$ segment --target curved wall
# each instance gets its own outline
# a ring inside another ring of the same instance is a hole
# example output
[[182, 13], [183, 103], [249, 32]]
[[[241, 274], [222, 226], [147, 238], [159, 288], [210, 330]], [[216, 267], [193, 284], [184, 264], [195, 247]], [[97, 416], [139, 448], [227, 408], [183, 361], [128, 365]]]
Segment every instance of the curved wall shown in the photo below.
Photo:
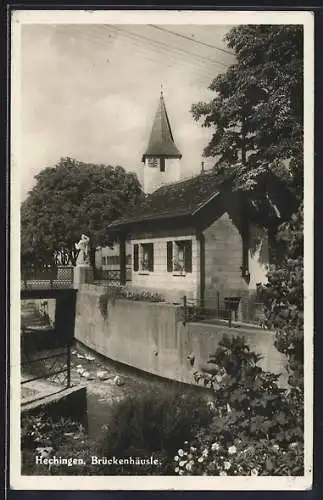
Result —
[[[229, 328], [224, 325], [215, 324], [193, 323], [183, 325], [181, 307], [166, 303], [158, 303], [142, 302], [122, 299], [114, 300], [110, 299], [107, 304], [102, 298], [106, 291], [104, 287], [92, 285], [82, 285], [77, 294], [75, 326], [75, 338], [87, 346], [112, 360], [121, 362], [150, 373], [185, 383], [194, 383], [193, 372], [199, 369], [200, 365], [206, 362], [210, 353], [214, 352], [218, 343], [222, 339], [223, 334], [244, 336], [250, 348], [263, 356], [261, 364], [265, 370], [275, 373], [283, 372], [280, 383], [285, 384], [287, 379], [285, 368], [286, 359], [274, 348], [274, 335], [270, 332], [256, 328]], [[190, 355], [194, 356], [194, 365], [192, 366], [189, 359]]]

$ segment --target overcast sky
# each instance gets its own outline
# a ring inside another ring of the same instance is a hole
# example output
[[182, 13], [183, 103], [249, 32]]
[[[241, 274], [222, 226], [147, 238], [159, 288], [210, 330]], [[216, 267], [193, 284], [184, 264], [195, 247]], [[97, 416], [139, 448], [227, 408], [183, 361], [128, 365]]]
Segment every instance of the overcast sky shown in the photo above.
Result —
[[[34, 183], [33, 176], [47, 166], [54, 166], [61, 157], [68, 156], [87, 162], [121, 165], [127, 170], [136, 172], [142, 182], [142, 168], [141, 157], [147, 144], [162, 85], [167, 109], [175, 141], [183, 156], [181, 166], [181, 177], [187, 177], [199, 171], [203, 149], [208, 142], [211, 132], [193, 121], [190, 109], [192, 103], [212, 98], [213, 94], [207, 88], [213, 77], [226, 70], [227, 66], [234, 61], [233, 56], [215, 48], [228, 49], [222, 39], [231, 26], [162, 25], [163, 30], [147, 25], [52, 25], [37, 24], [22, 26], [22, 82], [22, 161], [21, 186], [23, 199]], [[209, 47], [197, 42], [202, 42], [214, 47]], [[178, 34], [168, 33], [165, 29]], [[179, 34], [192, 39], [182, 38]]]

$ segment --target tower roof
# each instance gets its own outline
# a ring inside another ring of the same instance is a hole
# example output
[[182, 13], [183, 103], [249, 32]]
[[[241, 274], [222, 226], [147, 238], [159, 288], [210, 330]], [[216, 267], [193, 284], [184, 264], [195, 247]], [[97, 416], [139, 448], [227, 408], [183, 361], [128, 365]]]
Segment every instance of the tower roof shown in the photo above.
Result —
[[167, 113], [163, 96], [163, 93], [161, 92], [158, 108], [155, 117], [147, 149], [143, 156], [142, 160], [145, 161], [146, 157], [162, 156], [168, 158], [181, 158], [182, 156], [176, 145], [175, 145], [168, 116]]

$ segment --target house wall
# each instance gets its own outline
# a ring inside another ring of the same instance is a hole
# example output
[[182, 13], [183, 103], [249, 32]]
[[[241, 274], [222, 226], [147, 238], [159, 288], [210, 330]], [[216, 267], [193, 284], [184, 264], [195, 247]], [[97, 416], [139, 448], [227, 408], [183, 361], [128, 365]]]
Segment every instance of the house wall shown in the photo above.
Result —
[[[166, 236], [155, 238], [140, 238], [132, 240], [132, 244], [150, 243], [154, 244], [154, 272], [142, 271], [136, 272], [132, 269], [132, 286], [145, 289], [152, 289], [161, 293], [171, 302], [178, 302], [182, 301], [182, 297], [185, 295], [191, 298], [196, 298], [199, 290], [199, 265], [200, 261], [199, 250], [199, 245], [196, 236], [182, 235], [178, 234], [175, 236]], [[192, 272], [181, 275], [171, 272], [167, 272], [167, 241], [172, 240], [192, 240]]]
[[216, 304], [219, 299], [221, 305], [225, 296], [241, 296], [241, 292], [246, 292], [248, 287], [241, 274], [243, 244], [241, 234], [230, 218], [228, 213], [224, 213], [221, 217], [214, 222], [204, 231], [205, 245], [205, 302], [207, 306]]
[[[119, 269], [121, 264], [115, 263], [117, 264], [104, 263], [104, 258], [108, 257], [120, 257], [120, 245], [116, 242], [112, 248], [108, 247], [109, 246], [98, 248], [96, 249], [95, 258], [96, 267], [104, 269]], [[131, 267], [131, 257], [132, 247], [131, 243], [127, 242], [126, 245], [126, 255], [130, 263], [127, 262], [127, 267]]]
[[205, 243], [205, 306], [211, 307], [218, 304], [222, 307], [224, 297], [237, 296], [241, 297], [238, 315], [239, 320], [261, 320], [263, 305], [257, 303], [256, 293], [256, 284], [265, 281], [269, 259], [268, 252], [268, 236], [267, 231], [252, 223], [249, 227], [248, 262], [250, 277], [249, 283], [242, 276], [243, 240], [239, 230], [228, 214], [225, 213], [204, 231]]
[[[105, 293], [105, 288], [93, 285], [83, 285], [77, 294], [75, 332], [75, 338], [90, 348], [105, 356], [116, 361], [121, 362], [149, 373], [186, 383], [193, 384], [194, 380], [193, 373], [206, 363], [210, 354], [214, 352], [223, 335], [244, 337], [248, 345], [255, 351], [263, 356], [261, 366], [265, 369], [274, 373], [283, 372], [282, 383], [287, 377], [285, 370], [286, 358], [278, 352], [274, 346], [274, 333], [256, 328], [231, 328], [222, 324], [188, 323], [184, 325], [181, 307], [165, 303], [155, 303], [126, 300], [109, 300], [105, 315], [100, 308], [100, 296]], [[194, 363], [192, 367], [189, 358], [192, 354], [194, 358]]]

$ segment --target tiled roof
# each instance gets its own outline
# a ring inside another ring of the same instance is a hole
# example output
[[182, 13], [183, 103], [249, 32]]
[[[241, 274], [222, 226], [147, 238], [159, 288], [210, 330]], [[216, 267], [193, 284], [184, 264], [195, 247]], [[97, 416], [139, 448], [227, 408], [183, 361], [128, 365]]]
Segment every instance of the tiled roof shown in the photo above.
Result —
[[195, 213], [211, 199], [218, 194], [220, 185], [229, 178], [227, 173], [211, 172], [209, 173], [203, 173], [197, 176], [175, 183], [162, 186], [151, 194], [146, 197], [142, 204], [135, 209], [131, 214], [113, 222], [109, 227], [114, 228], [135, 222], [189, 215]]
[[182, 155], [175, 144], [172, 133], [165, 105], [163, 96], [161, 95], [158, 108], [155, 117], [149, 141], [148, 146], [143, 156], [143, 162], [146, 157], [156, 156], [160, 156], [176, 158], [181, 158]]

